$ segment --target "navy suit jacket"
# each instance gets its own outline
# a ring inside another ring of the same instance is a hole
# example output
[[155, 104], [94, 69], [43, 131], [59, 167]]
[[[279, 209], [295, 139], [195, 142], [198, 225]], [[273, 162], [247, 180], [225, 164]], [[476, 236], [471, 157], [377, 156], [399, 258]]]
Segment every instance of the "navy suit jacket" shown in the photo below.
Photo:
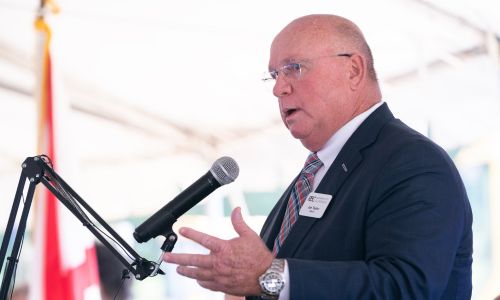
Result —
[[[385, 103], [366, 119], [348, 140], [318, 186], [315, 192], [334, 196], [321, 219], [300, 216], [288, 236], [277, 257], [287, 259], [290, 278], [290, 299], [471, 299], [472, 231], [472, 214], [464, 186], [455, 166], [445, 151], [427, 138], [408, 127], [393, 116]], [[270, 250], [281, 225], [292, 184], [288, 188], [273, 209], [262, 228], [261, 236]]]

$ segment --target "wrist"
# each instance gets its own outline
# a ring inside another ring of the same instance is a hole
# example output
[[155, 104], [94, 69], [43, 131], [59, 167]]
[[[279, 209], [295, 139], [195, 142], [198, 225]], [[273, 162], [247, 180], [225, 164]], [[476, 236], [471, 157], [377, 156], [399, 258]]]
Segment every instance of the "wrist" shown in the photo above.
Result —
[[284, 277], [285, 259], [274, 259], [271, 264], [271, 265], [259, 278], [259, 283], [261, 290], [261, 297], [265, 299], [278, 299], [280, 293], [283, 289], [286, 283]]

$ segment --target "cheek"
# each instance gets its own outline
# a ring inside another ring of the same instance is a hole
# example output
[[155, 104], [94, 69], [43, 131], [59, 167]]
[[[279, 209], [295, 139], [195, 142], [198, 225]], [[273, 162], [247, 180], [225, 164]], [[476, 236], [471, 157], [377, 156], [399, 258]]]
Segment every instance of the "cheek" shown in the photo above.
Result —
[[343, 81], [337, 78], [332, 78], [331, 80], [325, 81], [323, 85], [318, 88], [317, 92], [319, 96], [323, 99], [324, 105], [328, 106], [332, 110], [338, 110], [343, 108], [346, 103], [347, 99], [348, 92], [348, 88]]
[[322, 127], [336, 127], [335, 123], [339, 122], [343, 118], [343, 114], [348, 113], [348, 103], [347, 98], [341, 87], [326, 83], [325, 85], [317, 86], [311, 93], [311, 104], [315, 104], [310, 106], [311, 112], [316, 116]]

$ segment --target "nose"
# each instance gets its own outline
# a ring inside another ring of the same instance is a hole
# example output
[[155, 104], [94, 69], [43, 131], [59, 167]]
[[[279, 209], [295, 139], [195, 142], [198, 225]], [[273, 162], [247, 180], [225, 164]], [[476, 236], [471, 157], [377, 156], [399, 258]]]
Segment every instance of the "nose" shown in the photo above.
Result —
[[273, 93], [277, 98], [282, 97], [288, 95], [292, 93], [292, 85], [288, 82], [284, 76], [277, 76], [275, 84], [273, 89]]

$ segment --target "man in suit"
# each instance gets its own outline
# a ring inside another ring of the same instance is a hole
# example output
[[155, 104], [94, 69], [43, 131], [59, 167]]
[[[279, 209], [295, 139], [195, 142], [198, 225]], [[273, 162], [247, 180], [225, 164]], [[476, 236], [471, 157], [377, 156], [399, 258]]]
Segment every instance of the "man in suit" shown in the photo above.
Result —
[[272, 210], [262, 229], [260, 237], [244, 223], [239, 208], [233, 211], [232, 222], [238, 237], [231, 240], [222, 240], [189, 228], [181, 228], [180, 233], [206, 247], [211, 252], [206, 255], [167, 253], [164, 260], [179, 265], [177, 273], [197, 280], [202, 287], [235, 295], [279, 299], [471, 299], [472, 232], [472, 214], [464, 186], [454, 164], [444, 150], [394, 117], [386, 104], [381, 101], [381, 94], [370, 50], [359, 28], [349, 20], [334, 15], [309, 15], [293, 21], [276, 36], [271, 47], [268, 80], [275, 81], [273, 92], [278, 99], [281, 116], [286, 127], [311, 153], [304, 168]]

